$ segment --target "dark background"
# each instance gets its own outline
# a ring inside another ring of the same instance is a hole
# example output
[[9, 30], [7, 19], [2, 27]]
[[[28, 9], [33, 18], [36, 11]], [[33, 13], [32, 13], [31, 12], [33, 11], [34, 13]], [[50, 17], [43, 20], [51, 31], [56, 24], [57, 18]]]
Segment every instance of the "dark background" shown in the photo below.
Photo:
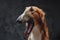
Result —
[[21, 14], [22, 14], [26, 6], [30, 6], [33, 5], [43, 9], [46, 13], [46, 17], [49, 30], [50, 40], [60, 40], [60, 13], [59, 15], [60, 11], [60, 3], [59, 5], [60, 1], [56, 0], [0, 0], [0, 40], [24, 40], [23, 37], [23, 32], [25, 29], [24, 25], [25, 26], [24, 24], [21, 25], [17, 23], [16, 22], [17, 17]]

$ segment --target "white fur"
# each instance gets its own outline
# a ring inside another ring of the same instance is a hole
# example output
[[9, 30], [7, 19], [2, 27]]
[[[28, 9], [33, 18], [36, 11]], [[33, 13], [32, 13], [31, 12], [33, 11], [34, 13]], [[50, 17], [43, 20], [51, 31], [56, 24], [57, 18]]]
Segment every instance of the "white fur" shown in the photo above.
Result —
[[34, 40], [34, 37], [32, 32], [31, 35], [31, 40]]
[[32, 7], [27, 7], [29, 8], [26, 8], [24, 12], [16, 19], [18, 20], [22, 20], [25, 14], [26, 14], [26, 10], [27, 11]]
[[29, 40], [34, 40], [34, 36], [32, 32], [31, 33], [28, 39]]
[[22, 20], [25, 14], [25, 11], [24, 13], [20, 15], [17, 19], [18, 20]]

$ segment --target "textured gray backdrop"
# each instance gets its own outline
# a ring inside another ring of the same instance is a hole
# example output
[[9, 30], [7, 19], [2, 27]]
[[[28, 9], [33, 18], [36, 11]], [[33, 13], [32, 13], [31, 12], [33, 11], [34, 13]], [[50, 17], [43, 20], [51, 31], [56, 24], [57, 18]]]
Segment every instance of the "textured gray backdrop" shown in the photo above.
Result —
[[22, 14], [26, 6], [32, 6], [30, 5], [38, 6], [38, 7], [43, 9], [46, 13], [46, 17], [49, 30], [50, 40], [60, 40], [60, 14], [58, 13], [60, 13], [59, 9], [60, 9], [59, 1], [57, 0], [58, 1], [52, 0], [0, 0], [0, 40], [24, 40], [23, 37], [23, 32], [25, 29], [24, 25], [25, 26], [24, 24], [21, 25], [17, 23], [16, 22], [17, 17], [21, 14]]

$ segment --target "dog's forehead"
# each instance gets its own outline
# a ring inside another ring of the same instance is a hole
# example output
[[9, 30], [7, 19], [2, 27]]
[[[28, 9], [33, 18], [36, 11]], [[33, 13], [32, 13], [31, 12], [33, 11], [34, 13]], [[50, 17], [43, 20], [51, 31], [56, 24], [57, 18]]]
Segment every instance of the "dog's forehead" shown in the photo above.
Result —
[[26, 7], [25, 11], [26, 11], [30, 10], [31, 7]]
[[28, 6], [30, 7], [26, 7], [25, 11], [29, 11], [31, 7], [32, 7], [32, 8], [35, 12], [37, 9], [37, 7], [33, 6]]

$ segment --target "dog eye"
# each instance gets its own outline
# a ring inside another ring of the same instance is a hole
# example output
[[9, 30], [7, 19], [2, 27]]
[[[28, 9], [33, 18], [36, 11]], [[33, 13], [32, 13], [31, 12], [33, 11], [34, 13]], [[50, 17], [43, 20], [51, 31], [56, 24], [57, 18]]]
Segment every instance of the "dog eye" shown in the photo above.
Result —
[[34, 12], [35, 11], [30, 12], [33, 14]]

